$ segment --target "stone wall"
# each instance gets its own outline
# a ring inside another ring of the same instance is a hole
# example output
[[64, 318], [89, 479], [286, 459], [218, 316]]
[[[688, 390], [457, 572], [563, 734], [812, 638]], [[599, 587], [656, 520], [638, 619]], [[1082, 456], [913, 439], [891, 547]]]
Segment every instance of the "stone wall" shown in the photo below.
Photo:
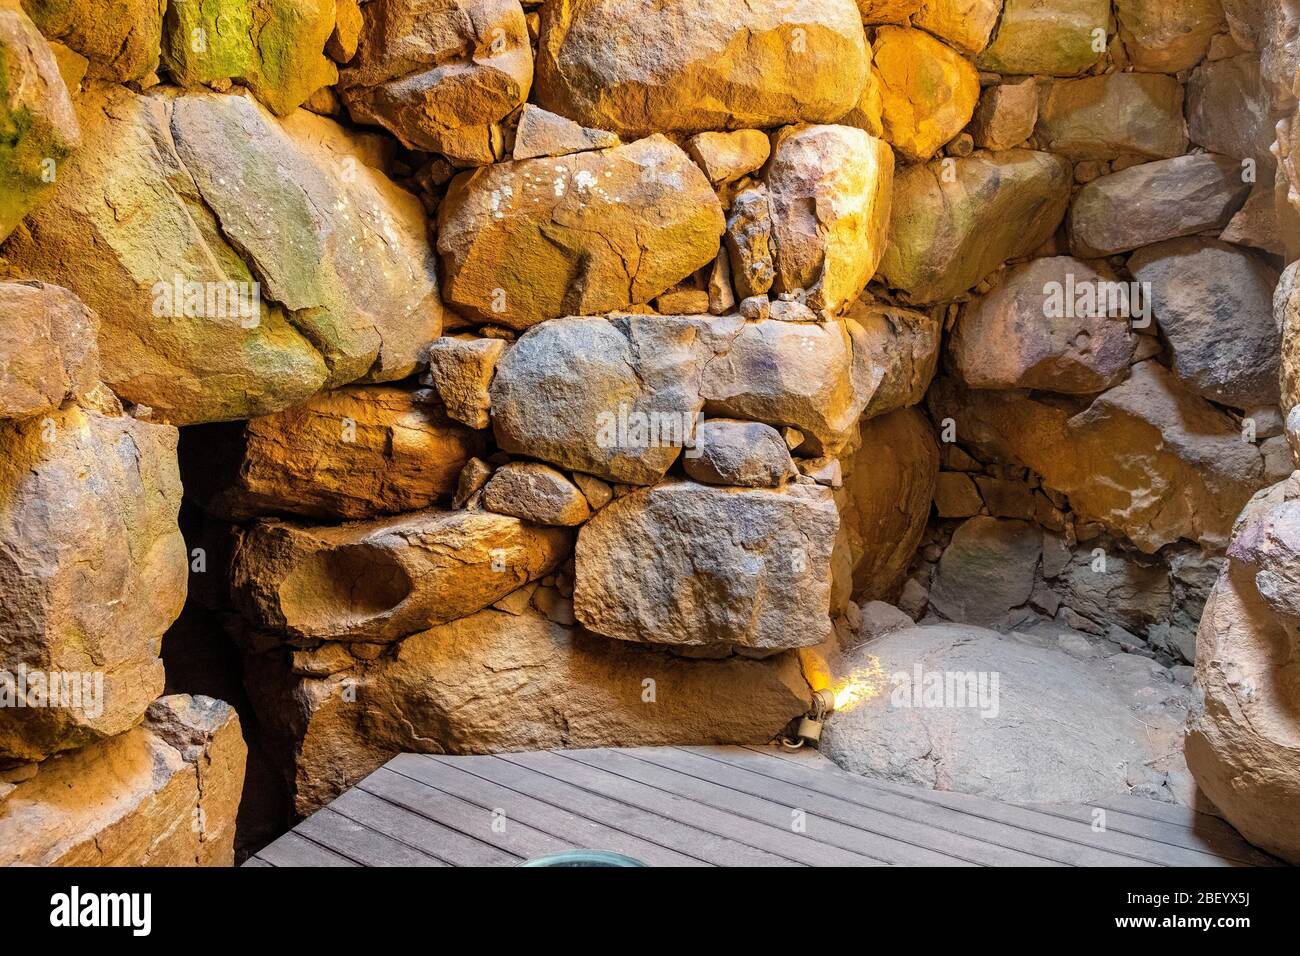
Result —
[[[1234, 521], [1253, 496], [1289, 476], [1300, 431], [1292, 336], [1300, 239], [1300, 12], [1292, 0], [671, 0], [218, 0], [204, 4], [126, 0], [106, 19], [86, 0], [0, 0], [0, 315], [0, 671], [100, 678], [105, 706], [0, 707], [0, 823], [53, 815], [55, 778], [89, 776], [97, 794], [57, 824], [84, 840], [143, 792], [159, 807], [175, 776], [112, 788], [105, 754], [153, 748], [166, 691], [223, 696], [184, 758], [238, 762], [232, 728], [248, 737], [241, 843], [276, 828], [250, 810], [311, 812], [395, 753], [771, 740], [809, 708], [817, 661], [858, 638], [864, 601], [892, 601], [913, 617], [1004, 629], [1082, 631], [1164, 664], [1205, 663], [1194, 639], [1203, 608], [1232, 582]], [[221, 852], [193, 854], [196, 862], [229, 862], [236, 798], [205, 811]], [[1240, 762], [1241, 735], [1222, 730], [1195, 738], [1224, 765]], [[33, 839], [19, 859], [83, 860]], [[1300, 816], [1297, 774], [1269, 799]], [[124, 848], [114, 862], [165, 862]]]

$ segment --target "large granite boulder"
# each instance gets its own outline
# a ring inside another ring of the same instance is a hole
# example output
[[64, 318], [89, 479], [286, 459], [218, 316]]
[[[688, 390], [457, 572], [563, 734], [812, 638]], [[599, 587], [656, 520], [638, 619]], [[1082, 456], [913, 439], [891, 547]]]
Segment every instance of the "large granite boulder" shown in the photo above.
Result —
[[937, 312], [927, 313], [875, 303], [863, 299], [854, 303], [846, 314], [846, 319], [860, 326], [864, 333], [859, 340], [864, 342], [871, 369], [883, 369], [883, 375], [863, 413], [867, 419], [919, 403], [923, 399], [938, 366], [942, 333], [942, 318]]
[[1300, 597], [1296, 568], [1300, 567], [1300, 484], [1294, 476], [1256, 495], [1238, 521], [1228, 553], [1228, 561], [1207, 603], [1198, 633], [1196, 651], [1196, 684], [1203, 697], [1189, 718], [1186, 742], [1187, 762], [1202, 791], [1240, 832], [1254, 844], [1291, 862], [1300, 864], [1300, 833], [1288, 823], [1300, 816], [1300, 685], [1295, 678]]
[[357, 55], [341, 73], [339, 87], [353, 120], [384, 126], [411, 148], [441, 153], [458, 164], [486, 165], [503, 158], [503, 138], [499, 123], [527, 100], [532, 81], [533, 57], [523, 10], [517, 0], [373, 0], [362, 8], [364, 24], [358, 38]]
[[1120, 36], [1135, 68], [1145, 71], [1173, 74], [1196, 66], [1204, 56], [1213, 37], [1223, 31], [1226, 25], [1221, 0], [1187, 0], [1171, 4], [1163, 0], [1115, 0]]
[[621, 497], [597, 513], [580, 531], [576, 548], [574, 608], [578, 621], [594, 632], [620, 640], [692, 646], [724, 644], [768, 651], [818, 644], [830, 635], [831, 557], [839, 520], [830, 491], [801, 484], [778, 490], [712, 487], [691, 482], [668, 482]]
[[778, 3], [736, 5], [728, 0], [684, 0], [667, 6], [652, 0], [558, 0], [542, 7], [535, 94], [539, 105], [586, 125], [636, 137], [658, 131], [689, 133], [720, 129], [773, 127], [797, 122], [834, 123], [856, 106], [871, 62], [860, 16], [852, 0], [784, 0]]
[[[14, 693], [16, 681], [26, 681], [29, 704], [0, 706], [0, 761], [34, 761], [129, 730], [163, 689], [163, 671], [157, 645], [184, 605], [188, 568], [186, 547], [176, 522], [182, 493], [176, 460], [177, 430], [73, 403], [44, 417], [0, 424], [0, 586], [6, 595], [0, 609], [0, 693]], [[37, 706], [43, 688], [53, 706]]]
[[555, 570], [569, 552], [571, 534], [563, 529], [532, 526], [513, 517], [470, 511], [423, 511], [391, 518], [333, 526], [306, 526], [269, 518], [237, 531], [231, 570], [232, 594], [239, 609], [253, 626], [274, 631], [280, 639], [303, 644], [323, 640], [379, 643], [394, 642], [426, 628], [473, 614], [522, 586]]
[[88, 147], [63, 170], [56, 194], [6, 246], [10, 271], [45, 276], [77, 293], [100, 317], [103, 378], [122, 398], [151, 407], [156, 418], [182, 424], [256, 417], [299, 403], [321, 388], [362, 379], [385, 381], [406, 377], [417, 367], [422, 349], [441, 330], [442, 312], [423, 206], [378, 171], [384, 154], [377, 138], [351, 134], [327, 119], [301, 112], [279, 122], [245, 96], [140, 96], [118, 86], [83, 93], [78, 105]]
[[[1004, 74], [1074, 76], [1086, 71], [1098, 62], [1105, 51], [1105, 37], [1111, 13], [1109, 0], [1005, 0], [997, 29], [990, 43], [975, 61], [979, 69]], [[1102, 43], [1099, 48], [1097, 30], [1102, 32]]]
[[79, 123], [52, 49], [16, 0], [0, 0], [0, 243], [10, 234], [26, 214], [52, 192], [64, 162], [81, 143]]
[[847, 560], [852, 596], [857, 600], [895, 600], [926, 529], [939, 469], [939, 453], [930, 422], [918, 409], [899, 409], [862, 423], [860, 444], [853, 455], [845, 460], [844, 486], [835, 495], [841, 511], [841, 538], [836, 547]]
[[1262, 80], [1258, 56], [1252, 52], [1221, 60], [1208, 61], [1193, 71], [1187, 85], [1187, 117], [1191, 142], [1213, 152], [1243, 160], [1252, 160], [1256, 167], [1255, 179], [1266, 181], [1272, 177], [1274, 162], [1270, 149], [1276, 137], [1276, 119], [1268, 89]]
[[205, 0], [201, 2], [172, 2], [167, 5], [161, 62], [180, 85], [226, 84], [233, 79], [247, 86], [261, 102], [279, 116], [286, 116], [322, 88], [333, 85], [338, 79], [337, 67], [324, 53], [336, 25], [336, 0], [277, 0], [271, 3], [250, 3], [245, 0]]
[[0, 784], [0, 866], [147, 867], [233, 866], [235, 862], [235, 829], [245, 771], [246, 747], [236, 711], [223, 701], [201, 696], [169, 695], [150, 704], [143, 723], [118, 735], [46, 761], [35, 776], [13, 785]]
[[1003, 0], [924, 0], [910, 21], [916, 26], [940, 38], [967, 54], [977, 54], [985, 48], [1002, 12]]
[[598, 315], [633, 304], [646, 303], [716, 258], [725, 224], [722, 209], [706, 177], [684, 151], [663, 136], [655, 135], [625, 146], [565, 156], [503, 163], [465, 174], [453, 180], [439, 210], [437, 244], [444, 265], [446, 302], [476, 321], [523, 329], [543, 320], [568, 315]]
[[67, 400], [91, 390], [99, 383], [98, 318], [73, 294], [62, 288], [35, 281], [0, 283], [0, 419], [32, 417], [57, 408]]
[[971, 119], [979, 99], [979, 74], [969, 60], [923, 31], [887, 26], [879, 28], [873, 48], [873, 74], [878, 79], [882, 101], [882, 117], [885, 138], [912, 162], [928, 161], [939, 148], [954, 138]]
[[844, 702], [829, 718], [822, 739], [822, 751], [844, 769], [866, 777], [937, 790], [976, 794], [1011, 803], [1084, 803], [1133, 794], [1190, 806], [1196, 793], [1181, 752], [1181, 728], [1192, 693], [1165, 668], [1147, 658], [1121, 653], [1069, 654], [1064, 648], [1088, 647], [1083, 635], [1065, 633], [1057, 639], [1016, 634], [1005, 636], [978, 627], [954, 625], [895, 628], [855, 649], [834, 665], [836, 697]]
[[1138, 340], [1129, 323], [1127, 297], [1110, 296], [1107, 291], [1118, 287], [1117, 277], [1106, 267], [1063, 256], [1038, 259], [1012, 268], [993, 291], [965, 307], [948, 343], [955, 370], [969, 387], [988, 389], [1036, 389], [1073, 394], [1088, 394], [1102, 391], [1125, 378]]
[[22, 0], [24, 8], [46, 38], [58, 41], [87, 59], [87, 74], [94, 78], [117, 82], [142, 80], [158, 69], [166, 0], [77, 0]]
[[1096, 179], [1080, 188], [1071, 206], [1068, 228], [1071, 251], [1079, 257], [1096, 258], [1121, 253], [1166, 240], [1226, 227], [1250, 194], [1251, 185], [1244, 176], [1240, 162], [1229, 157], [1203, 153], [1136, 165]]
[[1186, 152], [1188, 145], [1187, 125], [1183, 115], [1184, 89], [1174, 77], [1153, 73], [1113, 73], [1084, 79], [1054, 81], [1047, 90], [1040, 105], [1037, 134], [1041, 147], [1074, 160], [1112, 160], [1122, 155], [1159, 159], [1176, 157]]
[[795, 654], [780, 654], [762, 661], [735, 656], [717, 660], [688, 659], [659, 649], [610, 639], [554, 623], [526, 604], [520, 612], [492, 608], [409, 637], [392, 654], [371, 662], [357, 662], [324, 678], [295, 674], [281, 655], [250, 657], [250, 691], [264, 723], [279, 740], [298, 813], [311, 813], [399, 752], [474, 753], [562, 748], [656, 746], [721, 743], [766, 743], [809, 707], [810, 692]]
[[1000, 627], [1007, 622], [1008, 612], [1027, 604], [1032, 593], [1043, 546], [1042, 530], [1028, 521], [984, 516], [971, 517], [957, 528], [941, 558], [929, 597], [931, 607], [944, 617], [955, 621], [990, 627]]
[[861, 130], [846, 126], [790, 126], [778, 133], [763, 177], [769, 192], [776, 293], [805, 293], [807, 306], [817, 311], [837, 312], [858, 297], [875, 273], [886, 244], [893, 185], [894, 155], [888, 144]]
[[1212, 549], [1225, 546], [1234, 518], [1253, 493], [1268, 483], [1262, 454], [1256, 446], [1243, 440], [1238, 421], [1188, 389], [1173, 373], [1151, 360], [1133, 366], [1129, 379], [1096, 397], [1092, 402], [1013, 391], [966, 391], [951, 380], [938, 381], [928, 397], [932, 414], [937, 420], [952, 419], [959, 442], [972, 444], [997, 460], [1021, 464], [1042, 476], [1044, 484], [1067, 496], [1077, 522], [1095, 521], [1128, 538], [1145, 554], [1184, 538]]
[[1070, 164], [1050, 153], [1011, 149], [1004, 152], [981, 152], [967, 158], [902, 169], [896, 173], [888, 247], [880, 265], [880, 275], [888, 285], [900, 290], [909, 301], [927, 304], [952, 299], [972, 288], [1010, 259], [1030, 254], [1056, 231], [1069, 205], [1071, 182]]
[[188, 492], [211, 513], [236, 522], [267, 515], [289, 514], [324, 520], [353, 520], [425, 509], [454, 496], [460, 472], [470, 458], [484, 452], [484, 437], [448, 418], [428, 390], [414, 392], [391, 386], [353, 386], [320, 394], [293, 408], [251, 420], [234, 436], [229, 425], [197, 427], [182, 435], [182, 455], [191, 476]]
[[1171, 347], [1174, 370], [1195, 392], [1212, 401], [1239, 408], [1277, 405], [1279, 398], [1279, 358], [1282, 337], [1273, 317], [1273, 294], [1277, 281], [1277, 272], [1253, 252], [1217, 240], [1182, 238], [1146, 247], [1131, 256], [1128, 267], [1136, 279], [1148, 285], [1156, 319]]

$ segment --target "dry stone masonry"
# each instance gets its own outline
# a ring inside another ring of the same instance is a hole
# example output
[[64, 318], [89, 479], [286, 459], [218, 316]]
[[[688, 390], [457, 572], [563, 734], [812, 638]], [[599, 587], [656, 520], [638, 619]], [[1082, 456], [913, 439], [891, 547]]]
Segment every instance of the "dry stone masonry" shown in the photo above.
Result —
[[[1294, 528], [1300, 432], [1300, 3], [1286, 0], [145, 0], [0, 0], [0, 863], [228, 864], [403, 751], [469, 753], [558, 747], [767, 742], [787, 732], [824, 688], [838, 699], [823, 749], [851, 772], [1011, 800], [1073, 803], [1125, 792], [1190, 804], [1199, 789], [1259, 847], [1300, 863], [1300, 531]], [[912, 670], [993, 674], [1002, 691], [978, 710], [899, 705], [889, 675]]]

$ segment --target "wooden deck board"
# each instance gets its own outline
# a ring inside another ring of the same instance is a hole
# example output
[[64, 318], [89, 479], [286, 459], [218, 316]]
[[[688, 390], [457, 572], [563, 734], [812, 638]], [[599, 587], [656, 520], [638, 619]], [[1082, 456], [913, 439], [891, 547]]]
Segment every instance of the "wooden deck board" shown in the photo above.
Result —
[[1005, 804], [979, 796], [915, 788], [847, 774], [814, 750], [793, 753], [758, 746], [605, 749], [531, 752], [467, 757], [401, 754], [249, 859], [245, 866], [507, 866], [566, 849], [600, 849], [623, 853], [654, 866], [1014, 865], [1203, 866], [1275, 865], [1276, 861], [1250, 846], [1219, 816], [1120, 795], [1097, 804], [1106, 810], [1106, 828], [1094, 831], [1092, 806], [1032, 806]]

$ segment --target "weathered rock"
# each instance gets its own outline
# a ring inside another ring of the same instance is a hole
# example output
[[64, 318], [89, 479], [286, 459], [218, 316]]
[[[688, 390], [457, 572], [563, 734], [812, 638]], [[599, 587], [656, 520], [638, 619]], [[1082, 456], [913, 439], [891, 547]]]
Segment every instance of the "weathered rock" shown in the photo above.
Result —
[[726, 226], [725, 242], [732, 277], [738, 297], [743, 300], [755, 296], [766, 296], [775, 281], [775, 267], [773, 258], [771, 206], [769, 193], [765, 186], [761, 185], [743, 190], [735, 195]]
[[[1255, 162], [1254, 180], [1272, 179], [1274, 162], [1270, 150], [1276, 135], [1270, 97], [1261, 77], [1258, 57], [1254, 54], [1244, 54], [1236, 57], [1204, 63], [1192, 73], [1187, 85], [1187, 115], [1189, 135], [1192, 142], [1210, 151], [1241, 160], [1251, 159]], [[1244, 175], [1240, 163], [1237, 174]]]
[[840, 124], [860, 128], [879, 140], [885, 137], [883, 121], [883, 99], [880, 80], [876, 71], [872, 68], [856, 107], [839, 120]]
[[973, 65], [946, 45], [922, 31], [886, 26], [879, 28], [873, 48], [873, 72], [880, 82], [885, 138], [912, 162], [925, 162], [941, 146], [957, 135], [970, 120], [979, 99], [979, 76]]
[[689, 0], [666, 7], [652, 0], [566, 0], [543, 7], [536, 77], [537, 100], [543, 107], [587, 125], [637, 137], [657, 131], [691, 133], [707, 130], [774, 127], [797, 122], [832, 123], [854, 108], [871, 62], [859, 14], [851, 0], [787, 0], [778, 4], [735, 5], [724, 0]]
[[1180, 539], [1196, 541], [1209, 548], [1222, 547], [1239, 509], [1265, 481], [1260, 450], [1242, 439], [1237, 421], [1187, 389], [1174, 374], [1151, 360], [1133, 366], [1129, 379], [1097, 397], [1091, 404], [1031, 396], [1019, 392], [963, 391], [950, 380], [937, 381], [928, 397], [935, 420], [954, 419], [958, 439], [1001, 461], [1018, 463], [1042, 476], [1044, 484], [1067, 496], [1077, 523], [1096, 521], [1128, 538], [1146, 554]]
[[360, 0], [337, 0], [334, 30], [326, 46], [326, 52], [336, 63], [345, 64], [352, 60], [356, 55], [365, 22], [360, 5]]
[[167, 4], [161, 61], [179, 84], [192, 86], [235, 79], [249, 87], [257, 98], [278, 116], [286, 116], [322, 87], [334, 85], [339, 76], [336, 68], [323, 52], [335, 28], [335, 3], [331, 0], [277, 0], [273, 3], [249, 3], [236, 0], [210, 0]]
[[[214, 437], [199, 429], [192, 443], [185, 435], [181, 448], [194, 480], [189, 490], [209, 512], [235, 522], [266, 515], [291, 514], [323, 520], [352, 520], [423, 509], [450, 498], [456, 489], [458, 477], [468, 459], [483, 452], [485, 440], [447, 418], [428, 391], [412, 392], [389, 386], [355, 386], [321, 394], [292, 409], [251, 420], [229, 454], [213, 454]], [[214, 471], [214, 463], [226, 459], [235, 467], [228, 475]]]
[[841, 539], [836, 546], [847, 559], [853, 597], [857, 600], [896, 600], [925, 530], [939, 466], [938, 452], [930, 423], [918, 409], [902, 409], [865, 421], [861, 427], [861, 443], [852, 457], [848, 459], [844, 487], [836, 496], [841, 508]]
[[458, 478], [456, 492], [452, 502], [452, 509], [457, 510], [465, 507], [467, 503], [476, 493], [480, 491], [490, 478], [493, 472], [492, 468], [488, 463], [477, 457], [471, 457], [466, 463]]
[[1196, 684], [1204, 699], [1189, 718], [1186, 746], [1187, 762], [1202, 791], [1250, 842], [1293, 863], [1300, 861], [1300, 834], [1279, 822], [1295, 819], [1300, 806], [1300, 694], [1290, 675], [1297, 651], [1296, 626], [1300, 611], [1295, 567], [1300, 563], [1300, 489], [1294, 476], [1254, 497], [1235, 527], [1227, 564], [1208, 601], [1196, 640]]
[[[1113, 273], [1100, 263], [1101, 270], [1071, 257], [1054, 257], [1035, 260], [1012, 268], [994, 291], [965, 307], [949, 342], [955, 369], [966, 384], [974, 388], [1029, 388], [1072, 394], [1088, 394], [1102, 391], [1126, 378], [1138, 338], [1129, 325], [1127, 296], [1111, 296], [1106, 290], [1121, 287]], [[1091, 295], [1091, 301], [1082, 301], [1082, 294]]]
[[63, 161], [80, 145], [80, 130], [66, 85], [48, 43], [15, 0], [0, 0], [0, 242], [9, 236], [26, 214], [52, 192]]
[[[0, 614], [0, 693], [25, 671], [30, 688], [58, 683], [61, 706], [0, 706], [0, 759], [35, 760], [129, 730], [164, 686], [157, 642], [179, 613], [186, 595], [187, 554], [177, 523], [182, 491], [175, 458], [176, 430], [69, 405], [42, 418], [0, 424], [0, 587], [5, 595]], [[81, 697], [67, 697], [74, 683]]]
[[951, 299], [969, 290], [1009, 259], [1030, 254], [1056, 231], [1068, 205], [1072, 179], [1069, 164], [1052, 154], [1022, 150], [978, 154], [971, 157], [900, 170], [895, 177], [889, 245], [879, 267], [882, 278], [912, 302], [931, 303]]
[[166, 0], [115, 0], [109, 5], [89, 0], [22, 0], [23, 6], [42, 33], [48, 38], [64, 44], [88, 60], [90, 77], [117, 82], [126, 82], [145, 78], [158, 68]]
[[1190, 805], [1196, 795], [1178, 744], [1190, 694], [1159, 664], [1126, 653], [1086, 659], [1064, 652], [1065, 640], [1086, 641], [1081, 635], [1063, 635], [1059, 641], [1017, 634], [1006, 637], [977, 627], [946, 625], [895, 629], [847, 655], [836, 667], [836, 691], [850, 702], [831, 715], [822, 738], [822, 751], [844, 769], [864, 776], [938, 790], [971, 793], [1013, 803], [1084, 803], [1134, 795]]
[[991, 42], [975, 62], [980, 69], [1004, 74], [1074, 76], [1090, 68], [1100, 59], [1105, 47], [1098, 48], [1096, 31], [1107, 31], [1111, 11], [1109, 0], [1005, 0], [999, 24]]
[[892, 196], [894, 157], [889, 145], [847, 125], [788, 127], [777, 134], [773, 154], [764, 175], [770, 199], [776, 292], [785, 293], [806, 292], [806, 304], [815, 311], [836, 312], [858, 297], [874, 274], [885, 249]]
[[516, 161], [534, 158], [560, 156], [596, 149], [604, 149], [618, 147], [622, 143], [616, 134], [586, 127], [527, 102], [523, 107], [515, 135], [512, 157]]
[[772, 650], [819, 644], [830, 635], [831, 555], [839, 521], [831, 494], [825, 490], [792, 484], [785, 491], [711, 487], [690, 482], [668, 482], [621, 497], [597, 513], [579, 532], [576, 554], [574, 605], [578, 621], [595, 632], [620, 640], [683, 645], [727, 644]]
[[1289, 266], [1283, 273], [1274, 293], [1273, 306], [1275, 323], [1282, 337], [1281, 370], [1281, 407], [1289, 412], [1300, 404], [1300, 260]]
[[857, 0], [857, 5], [864, 24], [884, 23], [907, 24], [911, 16], [919, 10], [925, 0]]
[[711, 353], [700, 347], [699, 334], [709, 323], [655, 316], [617, 316], [609, 318], [567, 318], [540, 324], [521, 337], [501, 358], [491, 389], [494, 432], [499, 446], [507, 452], [538, 458], [566, 468], [623, 483], [650, 484], [662, 477], [694, 434], [695, 420], [704, 405], [699, 393], [700, 368]]
[[1009, 611], [1028, 603], [1042, 549], [1041, 530], [1026, 521], [979, 516], [969, 519], [957, 529], [948, 548], [944, 551], [930, 595], [930, 605], [949, 620], [993, 627], [1003, 624]]
[[567, 554], [571, 535], [565, 529], [533, 527], [514, 518], [489, 513], [426, 511], [392, 518], [327, 527], [310, 527], [267, 518], [237, 532], [232, 568], [232, 593], [241, 612], [254, 626], [273, 630], [291, 643], [331, 640], [378, 643], [393, 642], [428, 627], [467, 616], [491, 604], [517, 588], [554, 570]]
[[686, 144], [687, 152], [705, 173], [712, 185], [717, 187], [737, 180], [760, 169], [767, 161], [771, 152], [771, 143], [767, 134], [760, 130], [739, 130], [734, 132], [704, 132], [691, 137]]
[[1175, 371], [1195, 392], [1216, 402], [1240, 408], [1276, 404], [1279, 399], [1279, 374], [1280, 332], [1272, 316], [1272, 297], [1278, 273], [1253, 253], [1217, 240], [1184, 238], [1141, 249], [1129, 259], [1129, 269], [1140, 282], [1149, 283], [1157, 321], [1172, 349]]
[[912, 18], [912, 24], [931, 33], [967, 54], [977, 54], [985, 48], [1002, 11], [1002, 0], [925, 0]]
[[284, 749], [295, 790], [297, 812], [310, 813], [401, 751], [470, 753], [606, 746], [640, 746], [766, 742], [808, 708], [810, 693], [793, 653], [753, 661], [739, 656], [707, 661], [685, 659], [658, 649], [609, 639], [553, 623], [527, 607], [518, 615], [493, 609], [415, 635], [400, 643], [395, 654], [321, 680], [295, 678], [269, 660], [253, 662], [253, 695], [263, 719], [285, 736]]
[[687, 475], [697, 482], [714, 485], [750, 487], [778, 487], [790, 476], [794, 469], [785, 441], [776, 429], [766, 424], [725, 419], [709, 419], [698, 428], [695, 447], [684, 455], [683, 464]]
[[953, 471], [944, 471], [939, 474], [935, 488], [934, 501], [937, 514], [941, 518], [964, 518], [978, 515], [983, 508], [983, 500], [974, 481], [966, 473]]
[[1251, 190], [1246, 201], [1224, 228], [1219, 237], [1222, 241], [1252, 247], [1279, 257], [1285, 257], [1287, 253], [1286, 240], [1283, 236], [1278, 214], [1274, 188], [1271, 184], [1256, 184]]
[[707, 415], [760, 421], [775, 427], [793, 427], [804, 433], [807, 450], [813, 455], [835, 455], [853, 440], [858, 419], [873, 396], [886, 370], [874, 364], [867, 334], [855, 321], [839, 321], [823, 324], [770, 321], [745, 323], [737, 317], [711, 320], [706, 331], [713, 356], [704, 366], [698, 385]]
[[553, 158], [504, 163], [455, 178], [439, 210], [437, 243], [446, 274], [445, 298], [450, 305], [477, 321], [524, 329], [545, 319], [568, 315], [595, 315], [652, 299], [716, 258], [725, 222], [720, 204], [704, 175], [680, 148], [658, 134], [623, 147]]
[[1161, 241], [1224, 228], [1245, 201], [1251, 187], [1243, 178], [1240, 163], [1228, 157], [1209, 154], [1197, 154], [1133, 166], [1087, 183], [1076, 196], [1070, 212], [1068, 229], [1073, 254], [1093, 258], [1125, 252]]
[[1068, 608], [1102, 625], [1118, 624], [1134, 634], [1145, 634], [1155, 624], [1168, 618], [1171, 610], [1171, 582], [1169, 569], [1162, 561], [1112, 547], [1103, 547], [1099, 555], [1094, 547], [1098, 542], [1094, 539], [1071, 552], [1068, 564], [1060, 570], [1044, 568], [1044, 575], [1051, 569], [1054, 587]]
[[972, 133], [976, 147], [994, 150], [1010, 149], [1024, 144], [1033, 133], [1037, 121], [1038, 101], [1038, 83], [1033, 77], [1020, 80], [996, 84], [985, 89], [981, 96], [973, 118]]
[[279, 123], [244, 96], [201, 95], [163, 98], [110, 87], [84, 93], [79, 104], [88, 148], [61, 173], [61, 189], [6, 246], [12, 269], [46, 276], [78, 294], [101, 318], [101, 356], [105, 381], [131, 402], [150, 406], [159, 419], [185, 424], [256, 417], [299, 403], [324, 385], [340, 385], [364, 377], [378, 381], [402, 378], [414, 371], [423, 349], [441, 330], [442, 311], [422, 204], [376, 171], [381, 159], [377, 139], [354, 136], [328, 120], [301, 112]]
[[430, 345], [427, 355], [429, 366], [429, 383], [434, 387], [446, 408], [448, 416], [475, 429], [484, 429], [490, 426], [490, 399], [489, 388], [499, 360], [507, 345], [503, 340], [470, 336], [440, 337]]
[[1114, 159], [1122, 155], [1159, 159], [1179, 156], [1186, 152], [1188, 144], [1187, 126], [1183, 116], [1183, 88], [1174, 77], [1152, 73], [1115, 73], [1083, 79], [1054, 81], [1049, 87], [1040, 105], [1037, 134], [1043, 148], [1075, 160]]
[[865, 334], [866, 348], [872, 369], [883, 369], [884, 375], [862, 414], [869, 419], [897, 409], [916, 404], [922, 400], [937, 368], [942, 328], [941, 318], [935, 315], [859, 300], [846, 312], [846, 318], [860, 325]]
[[483, 507], [488, 511], [515, 517], [538, 524], [560, 526], [572, 526], [582, 524], [591, 514], [588, 502], [576, 485], [555, 468], [536, 462], [510, 462], [498, 469], [483, 490]]
[[97, 343], [98, 319], [75, 295], [59, 287], [29, 280], [25, 282], [0, 283], [0, 418], [23, 418], [42, 414], [95, 387], [99, 381], [99, 360]]
[[1259, 50], [1263, 76], [1273, 90], [1276, 106], [1283, 107], [1292, 102], [1297, 93], [1294, 87], [1296, 74], [1300, 69], [1300, 13], [1289, 0], [1223, 0], [1224, 11], [1232, 34], [1243, 50]]
[[235, 861], [234, 838], [247, 752], [236, 712], [227, 704], [205, 696], [171, 695], [151, 703], [143, 723], [116, 736], [46, 762], [38, 774], [0, 795], [0, 866], [232, 866]]
[[340, 76], [339, 89], [354, 121], [383, 125], [411, 148], [442, 153], [455, 162], [482, 166], [502, 158], [502, 136], [496, 125], [527, 100], [532, 80], [533, 58], [524, 13], [517, 0], [373, 0], [362, 9], [365, 22], [359, 39], [357, 56]]
[[1192, 67], [1201, 61], [1213, 37], [1225, 28], [1222, 4], [1217, 0], [1193, 0], [1172, 4], [1158, 0], [1116, 0], [1116, 11], [1124, 47], [1137, 70], [1173, 74]]

